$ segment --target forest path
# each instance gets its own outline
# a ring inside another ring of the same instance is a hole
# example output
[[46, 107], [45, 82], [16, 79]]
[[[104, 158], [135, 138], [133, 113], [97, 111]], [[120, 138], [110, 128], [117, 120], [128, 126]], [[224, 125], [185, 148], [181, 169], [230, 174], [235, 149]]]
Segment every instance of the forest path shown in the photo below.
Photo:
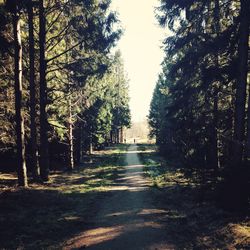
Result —
[[63, 249], [97, 249], [108, 250], [117, 249], [121, 250], [146, 249], [175, 249], [172, 245], [167, 244], [166, 239], [166, 232], [164, 229], [166, 222], [166, 218], [167, 212], [163, 209], [155, 207], [153, 193], [149, 187], [149, 181], [143, 175], [143, 166], [138, 158], [137, 149], [137, 145], [130, 145], [125, 159], [126, 165], [123, 171], [116, 180], [112, 188], [112, 192], [111, 196], [107, 197], [100, 201], [102, 203], [98, 212], [94, 218], [91, 218], [91, 225], [88, 229], [69, 241]]

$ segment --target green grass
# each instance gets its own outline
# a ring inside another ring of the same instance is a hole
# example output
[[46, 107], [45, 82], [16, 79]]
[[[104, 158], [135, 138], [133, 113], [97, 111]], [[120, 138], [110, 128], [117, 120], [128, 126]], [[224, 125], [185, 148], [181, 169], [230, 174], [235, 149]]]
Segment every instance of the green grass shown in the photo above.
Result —
[[[174, 211], [178, 211], [177, 216], [181, 215], [180, 222], [182, 219], [186, 222], [180, 226], [181, 224], [173, 225], [174, 221], [167, 221], [167, 228], [174, 227], [178, 232], [178, 237], [174, 240], [181, 246], [180, 249], [249, 249], [250, 241], [250, 224], [249, 217], [243, 215], [231, 214], [216, 206], [210, 198], [210, 193], [199, 184], [199, 174], [192, 172], [192, 174], [188, 173], [186, 168], [176, 161], [174, 162], [164, 159], [157, 153], [156, 148], [152, 145], [141, 145], [138, 147], [140, 160], [144, 165], [144, 174], [151, 182], [152, 187], [151, 191], [156, 198], [155, 203]], [[168, 232], [171, 236], [172, 231]], [[174, 234], [171, 238], [174, 238]]]
[[[26, 249], [30, 250], [49, 249], [61, 249], [66, 241], [93, 226], [91, 219], [98, 213], [106, 198], [115, 193], [112, 188], [116, 178], [124, 171], [124, 158], [128, 145], [118, 145], [118, 147], [111, 147], [107, 150], [98, 152], [90, 157], [86, 157], [86, 162], [71, 173], [67, 172], [55, 172], [51, 174], [50, 181], [44, 185], [32, 184], [29, 189], [16, 188], [16, 176], [9, 174], [0, 174], [0, 249]], [[197, 249], [248, 249], [250, 241], [250, 225], [249, 218], [236, 217], [219, 209], [207, 201], [202, 203], [198, 202], [199, 195], [198, 188], [194, 184], [194, 176], [184, 177], [181, 167], [162, 159], [155, 151], [155, 145], [138, 145], [139, 157], [144, 165], [144, 173], [151, 181], [153, 188], [149, 191], [154, 199], [154, 204], [171, 212], [170, 217], [166, 222], [166, 227], [172, 240], [179, 244], [180, 249], [193, 249], [192, 245]]]
[[151, 180], [151, 184], [153, 187], [162, 188], [169, 186], [175, 185], [177, 183], [181, 184], [179, 185], [184, 185], [191, 184], [191, 180], [187, 179], [180, 168], [172, 163], [162, 158], [157, 152], [157, 148], [153, 145], [149, 144], [144, 144], [146, 145], [139, 145], [138, 150], [140, 151], [139, 155], [140, 159], [144, 165], [144, 168], [143, 168], [145, 176], [149, 178]]
[[62, 244], [69, 238], [86, 228], [91, 214], [95, 214], [100, 200], [106, 196], [119, 173], [123, 171], [125, 146], [119, 146], [118, 148], [106, 150], [91, 157], [92, 163], [87, 163], [70, 173], [52, 173], [49, 182], [44, 185], [31, 184], [29, 189], [20, 189], [12, 185], [16, 182], [15, 175], [0, 175], [0, 186], [4, 187], [0, 193], [0, 249], [61, 249]]

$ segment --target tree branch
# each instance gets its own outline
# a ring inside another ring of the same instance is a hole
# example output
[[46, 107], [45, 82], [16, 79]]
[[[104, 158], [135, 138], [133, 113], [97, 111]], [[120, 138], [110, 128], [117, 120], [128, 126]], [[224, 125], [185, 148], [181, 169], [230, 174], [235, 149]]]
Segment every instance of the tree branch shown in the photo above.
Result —
[[71, 47], [63, 52], [53, 57], [46, 60], [47, 63], [49, 63], [49, 62], [54, 60], [58, 58], [67, 53], [84, 42], [83, 41], [82, 39], [81, 41]]

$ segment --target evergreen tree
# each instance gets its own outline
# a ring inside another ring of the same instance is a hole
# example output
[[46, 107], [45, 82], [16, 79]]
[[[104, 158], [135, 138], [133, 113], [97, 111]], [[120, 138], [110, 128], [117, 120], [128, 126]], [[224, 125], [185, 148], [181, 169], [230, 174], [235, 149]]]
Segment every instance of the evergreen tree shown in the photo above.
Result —
[[[249, 37], [249, 21], [245, 16], [250, 7], [243, 1], [214, 0], [210, 1], [162, 1], [158, 11], [158, 19], [160, 24], [168, 27], [173, 34], [164, 40], [166, 54], [163, 65], [163, 75], [159, 78], [151, 104], [149, 119], [152, 130], [162, 151], [167, 154], [168, 144], [188, 167], [202, 169], [204, 175], [208, 168], [213, 170], [213, 181], [216, 182], [217, 174], [221, 175], [224, 170], [229, 171], [231, 165], [237, 168], [236, 172], [240, 174], [243, 170], [237, 166], [242, 165], [243, 152], [247, 150], [246, 143], [246, 120], [247, 76], [249, 47], [248, 43]], [[241, 183], [234, 173], [234, 183]], [[168, 89], [165, 93], [161, 89]], [[223, 174], [225, 181], [227, 177]]]
[[[55, 147], [62, 148], [60, 154], [68, 155], [68, 168], [72, 170], [76, 161], [74, 157], [83, 153], [77, 146], [79, 140], [82, 148], [83, 136], [89, 137], [88, 133], [79, 133], [80, 128], [87, 127], [92, 127], [93, 140], [96, 146], [105, 142], [112, 126], [115, 99], [114, 88], [112, 64], [114, 60], [110, 49], [115, 45], [121, 34], [120, 28], [114, 30], [114, 24], [118, 21], [115, 14], [109, 10], [110, 1], [80, 1], [76, 0], [63, 2], [58, 0], [44, 1], [23, 0], [18, 3], [18, 22], [21, 18], [24, 27], [23, 32], [19, 34], [24, 42], [22, 61], [18, 53], [14, 57], [14, 48], [11, 37], [13, 32], [10, 14], [6, 15], [5, 5], [0, 5], [0, 17], [2, 21], [0, 25], [1, 52], [0, 69], [1, 83], [0, 88], [4, 90], [1, 94], [1, 99], [5, 99], [5, 104], [1, 106], [1, 116], [3, 116], [1, 131], [1, 144], [4, 148], [12, 150], [15, 143], [15, 131], [12, 125], [16, 114], [17, 128], [21, 126], [21, 147], [24, 151], [25, 141], [28, 145], [26, 154], [28, 161], [28, 166], [36, 180], [39, 172], [37, 161], [37, 149], [39, 149], [39, 163], [41, 179], [45, 181], [48, 180], [50, 167], [49, 162], [54, 156]], [[25, 91], [17, 96], [16, 107], [12, 106], [14, 94], [13, 87], [14, 78], [13, 65], [11, 57], [23, 64], [23, 82], [16, 91], [17, 94], [23, 86]], [[95, 110], [94, 118], [89, 120], [85, 115], [88, 109]], [[8, 1], [9, 9], [14, 13], [16, 1]], [[121, 104], [121, 109], [126, 106], [126, 112], [129, 113], [127, 100]], [[23, 163], [26, 157], [22, 150]], [[127, 84], [125, 94], [128, 101]], [[67, 149], [60, 146], [67, 143]], [[102, 82], [103, 89], [97, 86]], [[19, 117], [19, 113], [26, 119]], [[103, 93], [108, 93], [107, 98]], [[18, 159], [18, 164], [22, 163]]]

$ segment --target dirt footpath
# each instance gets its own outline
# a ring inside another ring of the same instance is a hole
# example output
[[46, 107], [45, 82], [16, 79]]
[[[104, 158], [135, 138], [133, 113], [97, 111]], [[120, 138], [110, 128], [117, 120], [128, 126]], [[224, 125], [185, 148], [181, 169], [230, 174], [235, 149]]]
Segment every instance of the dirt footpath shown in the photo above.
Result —
[[126, 157], [126, 163], [125, 170], [117, 179], [115, 183], [112, 187], [111, 196], [101, 200], [100, 210], [94, 218], [90, 219], [90, 225], [88, 229], [69, 241], [63, 249], [95, 249], [110, 250], [114, 249], [118, 250], [149, 249], [175, 249], [174, 246], [166, 242], [166, 232], [164, 229], [168, 212], [163, 209], [158, 208], [154, 206], [152, 194], [150, 190], [148, 181], [143, 176], [143, 166], [138, 158], [136, 145], [131, 145], [128, 150]]

